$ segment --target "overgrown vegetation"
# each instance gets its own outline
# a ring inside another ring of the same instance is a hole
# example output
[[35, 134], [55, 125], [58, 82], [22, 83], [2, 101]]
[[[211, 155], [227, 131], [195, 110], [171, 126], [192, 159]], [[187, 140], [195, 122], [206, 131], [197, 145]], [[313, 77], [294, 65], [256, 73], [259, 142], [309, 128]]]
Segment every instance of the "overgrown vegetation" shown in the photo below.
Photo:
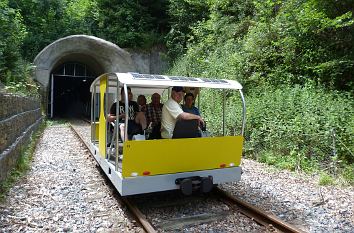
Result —
[[32, 68], [31, 63], [39, 52], [52, 42], [63, 37], [75, 34], [83, 34], [97, 36], [112, 42], [123, 48], [131, 47], [148, 48], [156, 44], [164, 43], [164, 38], [169, 30], [169, 25], [167, 11], [168, 1], [162, 0], [142, 0], [138, 1], [122, 0], [50, 0], [36, 1], [30, 0], [0, 0], [0, 32], [0, 81], [10, 88], [13, 91], [17, 91], [33, 94], [35, 88], [29, 78], [32, 74]]
[[113, 42], [122, 47], [133, 47], [148, 48], [155, 44], [163, 42], [163, 37], [167, 30], [167, 1], [161, 0], [144, 0], [140, 1], [120, 0], [96, 0], [97, 4], [97, 30], [93, 32], [93, 34]]
[[[349, 94], [344, 94], [309, 85], [303, 86], [291, 86], [285, 85], [276, 89], [271, 86], [263, 86], [255, 89], [246, 95], [247, 107], [247, 114], [245, 156], [285, 169], [311, 172], [321, 170], [337, 177], [341, 176], [349, 182], [353, 183], [354, 143], [353, 131], [354, 125], [354, 104]], [[203, 91], [201, 95], [201, 109], [208, 124], [208, 129], [217, 135], [222, 134], [222, 108], [220, 104], [222, 100], [222, 93], [218, 91]], [[240, 133], [241, 110], [240, 98], [237, 93], [233, 96], [231, 92], [226, 94], [228, 98], [226, 105], [226, 133]]]
[[[311, 172], [321, 170], [325, 174], [340, 177], [353, 184], [354, 142], [354, 115], [353, 88], [354, 58], [354, 22], [352, 13], [353, 1], [336, 2], [327, 0], [323, 1], [278, 0], [254, 1], [209, 0], [202, 19], [195, 20], [193, 13], [190, 21], [194, 23], [184, 32], [184, 41], [171, 42], [172, 52], [181, 51], [170, 72], [174, 74], [235, 79], [243, 83], [247, 104], [247, 122], [245, 155], [281, 168]], [[221, 106], [213, 103], [220, 103], [222, 97], [221, 93], [210, 91], [202, 93], [202, 109], [205, 118], [216, 126], [208, 128], [215, 134], [220, 134], [222, 129]], [[239, 100], [238, 94], [227, 93], [227, 132], [239, 131], [232, 119], [240, 120], [241, 106], [234, 106]], [[180, 16], [194, 7], [188, 9], [170, 12], [172, 19], [186, 18], [190, 13]], [[198, 7], [200, 1], [188, 0], [179, 0], [181, 2]], [[323, 178], [321, 184], [329, 184], [328, 179]], [[184, 50], [179, 49], [185, 43]]]
[[[353, 91], [354, 57], [353, 40], [354, 34], [354, 21], [352, 11], [354, 3], [348, 0], [335, 3], [329, 0], [319, 1], [315, 0], [307, 1], [296, 0], [254, 1], [208, 0], [208, 15], [195, 23], [193, 13], [190, 19], [194, 24], [185, 32], [184, 41], [170, 42], [173, 51], [180, 50], [181, 44], [186, 43], [186, 49], [181, 55], [174, 70], [195, 75], [237, 78], [248, 88], [269, 83], [276, 86], [286, 84], [299, 84], [304, 85], [308, 80], [332, 89]], [[171, 11], [173, 22], [180, 18], [187, 18], [190, 14], [186, 9], [186, 15], [180, 17], [180, 11]], [[195, 6], [199, 6], [201, 2], [194, 0], [182, 0], [178, 2], [187, 2]], [[184, 7], [181, 3], [178, 7]], [[176, 26], [172, 23], [172, 29]], [[194, 8], [189, 6], [188, 10]]]
[[[307, 171], [322, 170], [327, 174], [341, 177], [354, 184], [353, 112], [354, 62], [354, 2], [350, 0], [333, 1], [329, 0], [177, 0], [159, 1], [145, 0], [134, 1], [124, 0], [58, 0], [44, 1], [22, 0], [0, 0], [0, 30], [0, 81], [5, 83], [10, 89], [28, 91], [37, 89], [28, 81], [31, 70], [30, 61], [47, 45], [59, 38], [73, 34], [83, 34], [94, 35], [113, 42], [122, 47], [136, 47], [145, 48], [157, 43], [165, 43], [169, 50], [170, 56], [174, 63], [170, 73], [182, 75], [225, 78], [238, 80], [243, 85], [248, 107], [245, 155], [282, 168]], [[221, 93], [210, 91], [202, 93], [204, 117], [216, 126], [210, 128], [214, 134], [221, 134], [221, 119], [216, 117], [221, 110], [221, 105], [210, 104], [222, 98]], [[231, 119], [240, 119], [240, 107], [235, 105], [239, 98], [232, 93], [227, 93], [227, 131], [238, 131]]]
[[22, 59], [21, 54], [21, 46], [23, 41], [27, 34], [26, 28], [23, 22], [23, 18], [19, 11], [8, 6], [8, 0], [0, 0], [0, 32], [0, 81], [5, 84], [9, 84], [12, 82], [18, 83], [22, 82], [27, 74], [27, 66], [26, 62]]
[[26, 174], [30, 167], [31, 162], [33, 158], [33, 154], [34, 154], [37, 143], [43, 132], [46, 126], [46, 122], [43, 122], [37, 131], [31, 135], [29, 142], [30, 143], [22, 148], [21, 149], [21, 153], [18, 161], [17, 162], [16, 166], [11, 172], [6, 180], [2, 182], [0, 182], [0, 201], [1, 203], [9, 190], [13, 185], [15, 183], [22, 177]]

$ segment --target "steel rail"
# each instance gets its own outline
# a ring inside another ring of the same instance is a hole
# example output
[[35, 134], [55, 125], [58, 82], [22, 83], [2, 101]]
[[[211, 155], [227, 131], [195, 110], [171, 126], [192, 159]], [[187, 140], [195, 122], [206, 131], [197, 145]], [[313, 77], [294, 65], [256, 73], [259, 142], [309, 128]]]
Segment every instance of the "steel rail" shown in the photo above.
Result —
[[214, 188], [214, 192], [218, 195], [226, 200], [230, 205], [235, 204], [236, 204], [240, 212], [245, 215], [249, 217], [260, 224], [266, 227], [267, 227], [271, 226], [282, 232], [291, 233], [303, 233], [305, 232], [283, 221], [277, 217], [271, 214], [269, 214], [258, 208], [236, 197], [235, 197], [219, 188]]
[[121, 197], [121, 198], [125, 204], [126, 204], [129, 209], [134, 215], [136, 219], [138, 219], [139, 222], [147, 233], [158, 233], [146, 218], [144, 214], [139, 210], [139, 208], [130, 201], [129, 198], [123, 197]]
[[[119, 197], [128, 208], [134, 217], [142, 227], [147, 233], [158, 233], [146, 218], [144, 214], [139, 210], [137, 206], [132, 203], [127, 197], [122, 197], [119, 193], [118, 195]], [[69, 124], [71, 129], [79, 139], [84, 146], [85, 144], [85, 146], [90, 153], [91, 153], [90, 147], [80, 134], [71, 123]]]

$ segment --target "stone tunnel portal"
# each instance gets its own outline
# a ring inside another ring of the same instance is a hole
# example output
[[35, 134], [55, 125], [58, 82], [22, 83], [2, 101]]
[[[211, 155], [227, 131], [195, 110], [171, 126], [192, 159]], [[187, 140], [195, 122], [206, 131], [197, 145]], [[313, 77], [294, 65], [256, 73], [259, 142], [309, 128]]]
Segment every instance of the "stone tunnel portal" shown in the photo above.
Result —
[[154, 52], [142, 53], [128, 52], [114, 44], [97, 37], [85, 35], [71, 35], [57, 40], [47, 46], [38, 54], [34, 60], [34, 79], [40, 84], [41, 90], [43, 107], [48, 117], [77, 117], [90, 115], [89, 109], [90, 95], [89, 88], [94, 78], [104, 73], [115, 72], [121, 72], [160, 73], [165, 63], [161, 62], [159, 49]]

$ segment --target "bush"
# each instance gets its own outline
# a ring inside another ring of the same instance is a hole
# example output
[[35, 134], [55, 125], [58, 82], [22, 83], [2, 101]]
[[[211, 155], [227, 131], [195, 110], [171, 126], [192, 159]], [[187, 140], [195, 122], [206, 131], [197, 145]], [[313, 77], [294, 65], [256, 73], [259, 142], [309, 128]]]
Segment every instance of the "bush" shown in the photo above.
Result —
[[333, 177], [326, 173], [322, 173], [320, 176], [319, 181], [319, 185], [321, 185], [325, 186], [334, 184], [334, 180]]
[[248, 119], [247, 126], [248, 130], [246, 136], [249, 140], [249, 152], [257, 154], [264, 149], [273, 151], [276, 154], [283, 156], [288, 156], [292, 153], [301, 153], [301, 159], [315, 159], [325, 164], [330, 162], [332, 157], [337, 157], [338, 161], [352, 163], [354, 162], [353, 149], [353, 134], [352, 130], [354, 125], [353, 118], [354, 110], [351, 96], [309, 87], [285, 87], [279, 89], [273, 90], [265, 88], [257, 91], [248, 96]]
[[343, 170], [342, 175], [345, 181], [352, 185], [354, 185], [354, 168], [352, 164], [350, 165], [345, 166]]
[[[354, 162], [354, 116], [353, 96], [348, 93], [341, 93], [309, 84], [304, 86], [297, 85], [293, 86], [285, 85], [276, 88], [265, 84], [246, 91], [247, 121], [245, 136], [246, 140], [244, 149], [245, 155], [276, 166], [281, 168], [311, 172], [317, 169], [324, 169], [335, 176], [341, 172], [347, 181], [353, 180], [352, 170], [348, 169]], [[222, 104], [223, 92], [218, 90], [202, 90], [200, 96], [201, 100], [200, 109], [203, 116], [208, 123], [208, 129], [215, 135], [222, 135], [223, 131], [222, 116]], [[227, 134], [239, 134], [240, 130], [242, 110], [238, 93], [227, 91], [225, 109], [225, 130]], [[178, 63], [171, 72], [175, 74], [185, 74], [184, 66], [187, 62], [185, 60]]]

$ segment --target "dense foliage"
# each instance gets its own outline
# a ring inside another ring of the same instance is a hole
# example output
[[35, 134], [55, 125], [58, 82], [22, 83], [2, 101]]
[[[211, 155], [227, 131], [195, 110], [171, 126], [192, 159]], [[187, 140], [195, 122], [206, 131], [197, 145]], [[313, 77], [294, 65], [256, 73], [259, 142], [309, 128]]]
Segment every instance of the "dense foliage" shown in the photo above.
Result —
[[62, 37], [74, 34], [85, 34], [97, 36], [110, 41], [122, 47], [147, 47], [157, 42], [166, 29], [167, 22], [166, 9], [166, 1], [161, 1], [143, 0], [139, 1], [119, 0], [96, 0], [92, 1], [88, 0], [49, 0], [42, 1], [22, 0], [10, 1], [10, 5], [15, 8], [19, 9], [24, 19], [24, 22], [28, 29], [28, 35], [24, 41], [23, 54], [27, 59], [32, 60], [39, 51], [52, 42]]
[[[256, 88], [246, 96], [247, 106], [247, 128], [245, 136], [247, 140], [245, 154], [258, 159], [263, 157], [264, 153], [290, 161], [287, 165], [289, 169], [307, 169], [307, 163], [312, 160], [330, 165], [333, 159], [337, 162], [341, 161], [343, 166], [354, 163], [354, 139], [353, 135], [354, 121], [354, 103], [348, 96], [335, 92], [326, 91], [308, 85], [301, 87], [297, 85], [293, 87], [285, 86], [278, 88], [267, 86]], [[208, 129], [217, 135], [222, 134], [222, 93], [217, 91], [201, 92], [201, 109], [207, 122], [211, 122]], [[240, 133], [241, 111], [240, 97], [227, 92], [228, 99], [226, 106], [226, 133]]]
[[[246, 155], [284, 168], [308, 170], [317, 166], [331, 173], [336, 173], [338, 168], [346, 179], [354, 181], [354, 171], [352, 167], [354, 160], [353, 78], [354, 70], [354, 38], [353, 1], [341, 1], [261, 0], [257, 1], [249, 0], [244, 1], [232, 0], [208, 0], [206, 15], [196, 21], [194, 16], [189, 20], [194, 23], [184, 32], [184, 41], [171, 42], [172, 52], [181, 51], [170, 72], [175, 74], [236, 79], [242, 83], [246, 94], [247, 106]], [[222, 129], [221, 108], [220, 104], [222, 96], [214, 91], [202, 93], [202, 112], [209, 123], [210, 129], [214, 134], [220, 134]], [[240, 120], [240, 106], [234, 106], [239, 100], [239, 96], [228, 93], [226, 132], [239, 131], [232, 119]], [[190, 13], [182, 16], [179, 14], [194, 8], [189, 6], [185, 11], [181, 10], [177, 13], [170, 12], [172, 19], [187, 18]], [[195, 0], [179, 0], [181, 2], [198, 7], [200, 3]], [[184, 50], [179, 49], [185, 43]]]
[[[254, 1], [208, 0], [208, 16], [194, 24], [184, 32], [189, 33], [184, 42], [188, 44], [188, 50], [183, 59], [185, 63], [191, 63], [187, 70], [193, 70], [194, 75], [201, 75], [214, 76], [221, 73], [228, 77], [236, 77], [244, 83], [249, 83], [253, 85], [260, 85], [266, 82], [276, 85], [287, 83], [294, 84], [304, 84], [310, 79], [331, 88], [343, 90], [353, 90], [354, 56], [354, 23], [352, 10], [354, 3], [350, 0], [335, 2], [330, 0], [318, 1], [314, 0], [308, 1], [295, 0], [277, 1]], [[199, 7], [199, 1], [187, 0], [180, 0]], [[178, 50], [182, 42], [170, 43], [174, 50]], [[179, 13], [173, 14], [172, 19], [184, 18]], [[187, 12], [186, 18], [191, 14]], [[192, 23], [195, 17], [191, 17]]]
[[90, 13], [91, 8], [95, 3], [88, 0], [9, 0], [11, 7], [18, 10], [21, 14], [28, 33], [24, 39], [23, 44], [21, 47], [22, 53], [27, 60], [32, 61], [37, 54], [46, 46], [58, 39], [73, 34], [90, 34], [92, 30], [90, 30], [94, 20], [94, 15]]
[[0, 32], [0, 76], [3, 81], [6, 75], [10, 76], [14, 72], [18, 71], [18, 67], [21, 61], [20, 47], [22, 44], [22, 42], [26, 35], [26, 30], [23, 24], [23, 20], [20, 12], [8, 6], [8, 0], [0, 0]]
[[[248, 118], [246, 136], [246, 154], [267, 162], [291, 169], [307, 169], [315, 164], [325, 165], [332, 164], [341, 169], [341, 173], [350, 180], [354, 180], [353, 115], [354, 75], [354, 33], [353, 0], [213, 0], [136, 0], [0, 0], [0, 81], [17, 90], [34, 87], [28, 80], [31, 69], [30, 63], [45, 46], [62, 37], [74, 34], [85, 34], [97, 36], [115, 43], [121, 47], [132, 47], [147, 48], [157, 43], [165, 43], [169, 50], [170, 56], [174, 63], [170, 72], [174, 74], [183, 75], [236, 79], [243, 84], [248, 106]], [[217, 117], [221, 110], [220, 100], [221, 94], [214, 91], [202, 92], [202, 111], [214, 134], [220, 134], [222, 126], [221, 118]], [[227, 115], [226, 130], [230, 132], [239, 131], [232, 119], [240, 117], [240, 107], [234, 105], [238, 97], [232, 93], [227, 93]]]
[[167, 20], [166, 7], [167, 9], [166, 1], [162, 0], [143, 0], [139, 1], [121, 0], [97, 0], [98, 18], [97, 22], [98, 24], [96, 33], [101, 37], [117, 44], [122, 47], [150, 47], [154, 44], [161, 42], [162, 36], [166, 30]]

